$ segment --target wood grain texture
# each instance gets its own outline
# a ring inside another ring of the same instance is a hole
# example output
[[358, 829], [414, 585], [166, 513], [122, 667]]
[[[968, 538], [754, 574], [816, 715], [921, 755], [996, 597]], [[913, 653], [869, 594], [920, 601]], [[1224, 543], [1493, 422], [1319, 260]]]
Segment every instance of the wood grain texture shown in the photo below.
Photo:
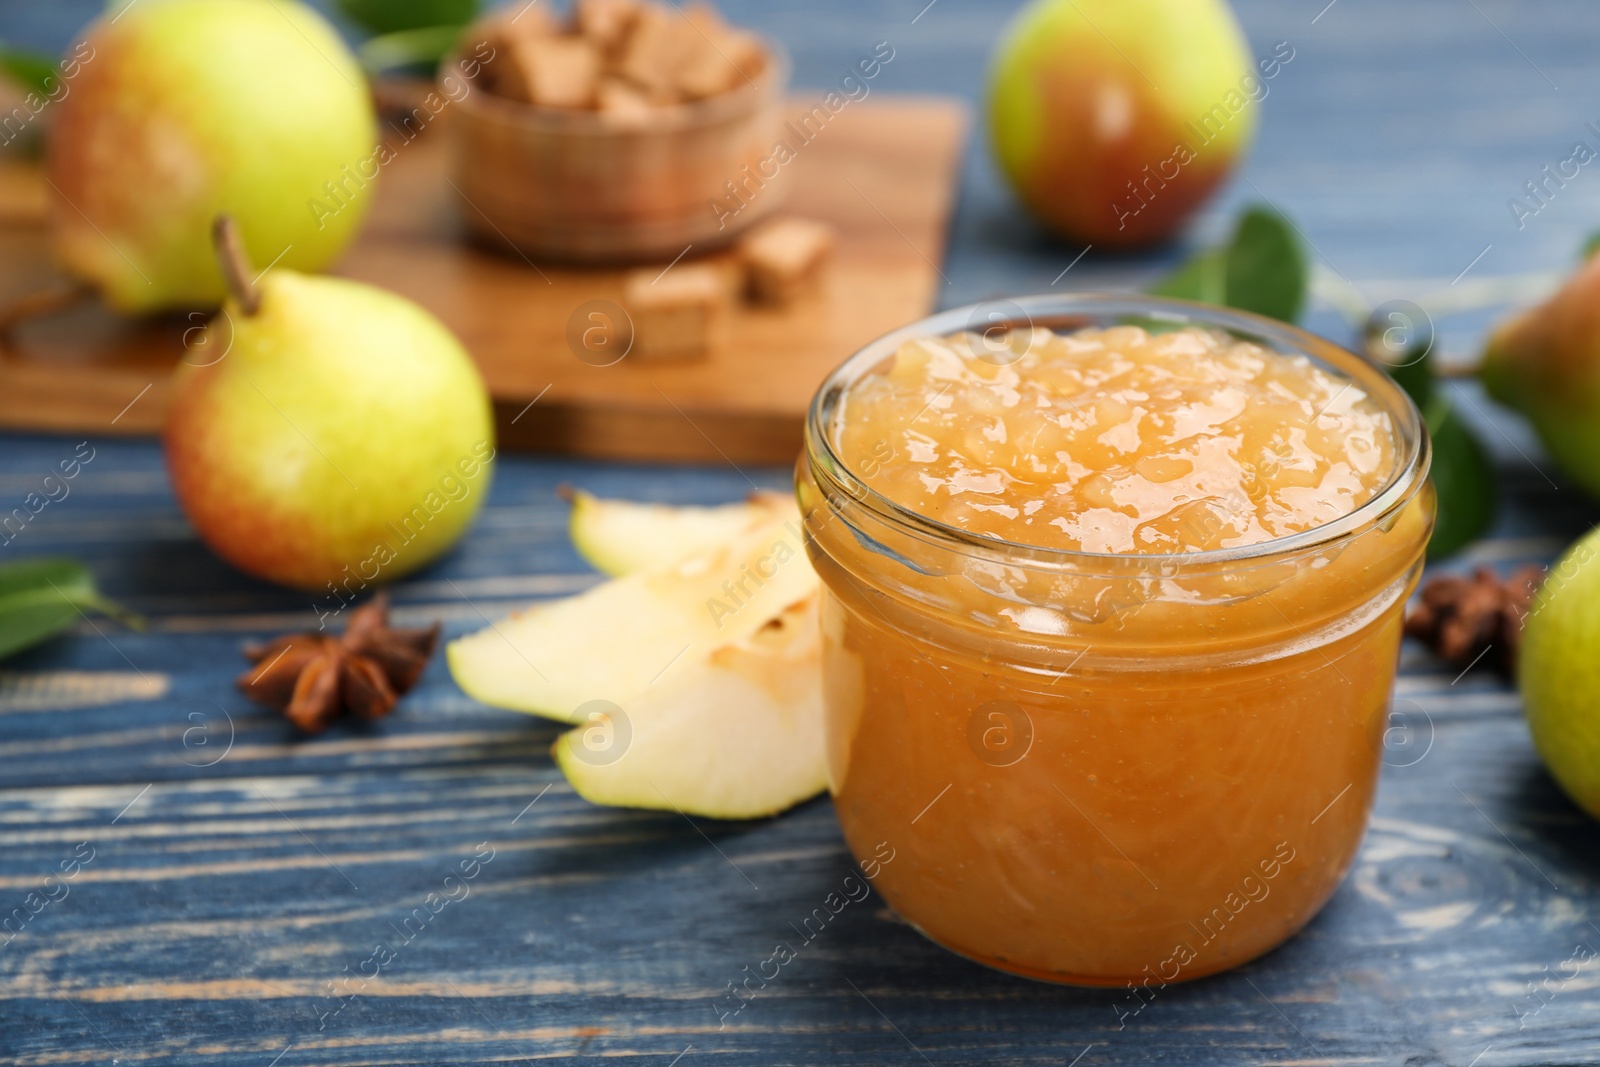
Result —
[[[0, 897], [6, 914], [56, 885], [45, 877], [85, 846], [94, 856], [0, 948], [0, 1054], [18, 1063], [177, 1062], [306, 1064], [435, 1063], [640, 1058], [665, 1064], [686, 1048], [733, 1063], [903, 1063], [1065, 1064], [1089, 1048], [1082, 1062], [1455, 1063], [1567, 1062], [1600, 1049], [1588, 1028], [1595, 996], [1588, 967], [1544, 1003], [1526, 992], [1600, 935], [1591, 929], [1600, 831], [1556, 793], [1531, 753], [1514, 694], [1485, 675], [1456, 675], [1408, 647], [1376, 816], [1358, 866], [1325, 913], [1286, 947], [1233, 974], [1163, 991], [1119, 1029], [1119, 993], [1043, 987], [976, 967], [929, 944], [872, 898], [845, 911], [736, 1017], [719, 1029], [719, 999], [852, 869], [825, 799], [773, 821], [742, 825], [594, 808], [572, 795], [545, 754], [556, 726], [479, 706], [459, 694], [438, 662], [390, 720], [298, 742], [282, 721], [241, 701], [230, 687], [240, 641], [311, 622], [304, 597], [237, 579], [203, 552], [177, 516], [149, 443], [104, 443], [72, 496], [23, 535], [88, 558], [110, 591], [152, 618], [145, 634], [91, 625], [7, 665], [24, 674], [103, 678], [122, 698], [86, 706], [66, 687], [55, 705], [10, 707], [0, 717]], [[686, 502], [735, 498], [748, 487], [736, 471], [687, 471], [506, 460], [487, 511], [459, 553], [394, 590], [404, 621], [442, 617], [451, 636], [528, 599], [571, 592], [594, 580], [566, 543], [557, 483]], [[1460, 564], [1545, 558], [1594, 515], [1592, 507], [1527, 485], [1511, 471], [1512, 506], [1497, 535]], [[65, 441], [12, 437], [0, 491], [15, 492]], [[466, 894], [421, 922], [415, 913], [485, 841], [495, 851]], [[395, 956], [364, 985], [344, 986], [382, 944]], [[783, 470], [749, 470], [760, 485], [781, 486]]]
[[[818, 122], [808, 143], [790, 133], [797, 154], [779, 173], [788, 190], [784, 210], [833, 223], [841, 239], [818, 290], [783, 308], [734, 305], [725, 342], [700, 359], [654, 363], [629, 352], [611, 363], [610, 355], [631, 332], [622, 313], [624, 270], [571, 268], [531, 261], [508, 242], [465, 240], [462, 216], [478, 210], [469, 197], [460, 204], [449, 180], [449, 110], [412, 142], [393, 135], [394, 160], [384, 168], [371, 216], [360, 238], [339, 264], [338, 273], [396, 291], [434, 312], [461, 338], [485, 375], [504, 447], [613, 458], [778, 463], [798, 453], [805, 410], [821, 379], [859, 346], [931, 310], [967, 119], [961, 103], [930, 98], [870, 97]], [[0, 427], [77, 430], [113, 425], [123, 433], [156, 433], [164, 414], [169, 374], [206, 317], [177, 315], [146, 323], [120, 322], [95, 302], [19, 327], [0, 365]], [[0, 214], [0, 299], [35, 290], [50, 257], [39, 219], [7, 225]], [[607, 348], [595, 356], [572, 340], [592, 326], [606, 332]], [[0, 170], [0, 196], [14, 183], [18, 202], [28, 200], [26, 176]], [[732, 266], [730, 251], [700, 257], [686, 244], [687, 258]], [[808, 99], [789, 108], [797, 118], [813, 104]]]
[[[0, 556], [66, 551], [87, 560], [109, 592], [152, 617], [144, 635], [96, 623], [4, 665], [57, 694], [54, 706], [20, 706], [0, 681], [0, 920], [86, 842], [95, 858], [13, 938], [0, 937], [0, 1061], [30, 1064], [169, 1063], [234, 1067], [521, 1062], [695, 1064], [1364, 1064], [1469, 1067], [1600, 1062], [1600, 971], [1567, 965], [1581, 945], [1600, 950], [1600, 832], [1549, 783], [1528, 741], [1515, 691], [1479, 672], [1458, 674], [1407, 646], [1375, 817], [1354, 873], [1308, 930], [1268, 957], [1230, 974], [1163, 991], [1119, 1030], [1115, 991], [1070, 991], [992, 973], [933, 947], [870, 899], [841, 913], [746, 1009], [719, 1031], [716, 1001], [851, 870], [827, 801], [751, 826], [594, 809], [569, 793], [545, 754], [554, 727], [467, 701], [437, 663], [389, 721], [304, 742], [233, 694], [237, 642], [315, 621], [305, 597], [242, 579], [203, 551], [175, 508], [152, 443], [110, 441], [107, 426], [76, 437], [0, 437], [0, 505], [14, 506], [84, 436], [99, 449], [65, 500], [49, 505]], [[1236, 2], [1257, 53], [1286, 38], [1298, 54], [1272, 86], [1256, 155], [1198, 232], [1220, 231], [1237, 202], [1266, 194], [1297, 219], [1327, 267], [1380, 301], [1446, 286], [1486, 244], [1492, 248], [1470, 275], [1560, 267], [1600, 213], [1600, 183], [1587, 173], [1519, 232], [1503, 202], [1580, 133], [1600, 94], [1586, 3], [1559, 0], [1534, 8], [1496, 2], [1341, 0], [1331, 7]], [[787, 470], [717, 463], [696, 469], [506, 457], [483, 517], [457, 552], [394, 590], [404, 618], [442, 617], [455, 635], [518, 603], [576, 591], [595, 579], [567, 545], [555, 487], [564, 480], [609, 495], [709, 504], [788, 481]], [[787, 4], [732, 0], [724, 8], [790, 43], [801, 84], [826, 87], [879, 38], [899, 49], [881, 90], [977, 94], [1002, 5], [954, 0], [894, 2]], [[1505, 507], [1495, 533], [1449, 567], [1547, 560], [1600, 518], [1596, 504], [1570, 492], [1519, 423], [1469, 388], [1454, 392], [1498, 457]], [[1006, 198], [978, 142], [971, 147], [939, 303], [1046, 290], [1082, 249], [1039, 238]], [[1056, 288], [1138, 287], [1183, 252], [1176, 247], [1133, 259], [1085, 255]], [[496, 849], [465, 897], [420, 925], [413, 913], [483, 841]], [[381, 941], [396, 957], [335, 1016], [328, 984], [359, 970]], [[1439, 321], [1451, 352], [1475, 348], [1489, 312]], [[87, 674], [122, 700], [83, 704]], [[48, 17], [42, 4], [15, 13], [19, 35]], [[1311, 322], [1336, 340], [1348, 336], [1324, 307]], [[98, 2], [64, 0], [59, 9], [88, 18]], [[149, 380], [128, 377], [124, 404]]]

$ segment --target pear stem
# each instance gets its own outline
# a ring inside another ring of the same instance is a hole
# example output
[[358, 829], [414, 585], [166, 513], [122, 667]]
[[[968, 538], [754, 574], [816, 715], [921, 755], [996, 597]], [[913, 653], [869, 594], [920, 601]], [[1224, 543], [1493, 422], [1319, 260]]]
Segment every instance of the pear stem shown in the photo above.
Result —
[[1476, 378], [1483, 365], [1480, 359], [1465, 363], [1435, 364], [1434, 371], [1436, 377], [1443, 379], [1459, 380]]
[[258, 311], [261, 299], [260, 293], [251, 278], [252, 270], [235, 220], [229, 215], [223, 214], [216, 217], [213, 227], [213, 242], [218, 262], [230, 295], [246, 315], [253, 315]]

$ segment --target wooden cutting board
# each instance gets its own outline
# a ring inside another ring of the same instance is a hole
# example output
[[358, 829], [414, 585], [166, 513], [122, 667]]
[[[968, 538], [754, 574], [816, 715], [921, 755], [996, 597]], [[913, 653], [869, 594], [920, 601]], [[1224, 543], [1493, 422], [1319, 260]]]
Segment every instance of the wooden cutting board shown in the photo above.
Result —
[[[839, 248], [819, 291], [782, 310], [736, 307], [725, 345], [700, 361], [667, 364], [629, 357], [607, 367], [579, 360], [567, 340], [568, 325], [579, 306], [596, 299], [621, 303], [623, 271], [529, 264], [509, 247], [469, 243], [448, 183], [449, 130], [434, 129], [402, 148], [384, 171], [371, 218], [336, 272], [402, 293], [434, 312], [463, 340], [484, 373], [493, 397], [503, 447], [620, 459], [788, 464], [799, 451], [805, 407], [825, 374], [864, 343], [928, 312], [944, 279], [939, 271], [966, 131], [965, 108], [947, 99], [877, 96], [849, 105], [793, 160], [787, 211], [832, 222], [840, 232]], [[19, 326], [0, 350], [0, 427], [146, 435], [158, 431], [184, 332], [205, 320], [199, 316], [129, 323], [94, 302]], [[31, 167], [13, 163], [0, 168], [0, 302], [37, 289], [51, 280], [41, 178]]]

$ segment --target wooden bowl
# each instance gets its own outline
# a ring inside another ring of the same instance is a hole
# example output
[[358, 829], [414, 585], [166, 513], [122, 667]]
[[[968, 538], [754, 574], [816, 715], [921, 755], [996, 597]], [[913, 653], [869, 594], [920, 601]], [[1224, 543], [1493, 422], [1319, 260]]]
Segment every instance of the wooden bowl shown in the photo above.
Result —
[[[477, 83], [453, 107], [453, 179], [465, 223], [483, 240], [502, 245], [507, 241], [527, 257], [598, 263], [671, 260], [692, 244], [697, 253], [727, 242], [780, 205], [786, 184], [783, 166], [772, 157], [780, 137], [781, 109], [789, 73], [788, 56], [775, 41], [762, 39], [769, 59], [758, 76], [733, 90], [705, 100], [665, 107], [641, 125], [628, 125], [596, 112], [543, 107], [496, 96]], [[459, 69], [454, 56], [439, 67], [443, 73]]]

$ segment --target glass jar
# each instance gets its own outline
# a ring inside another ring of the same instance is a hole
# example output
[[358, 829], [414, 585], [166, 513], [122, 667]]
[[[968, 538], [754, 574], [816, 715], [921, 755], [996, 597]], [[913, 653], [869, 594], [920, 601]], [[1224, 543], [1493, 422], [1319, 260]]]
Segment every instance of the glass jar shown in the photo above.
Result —
[[[1149, 297], [1083, 295], [1027, 298], [941, 313], [875, 341], [836, 369], [813, 401], [797, 480], [811, 557], [821, 577], [829, 784], [846, 840], [894, 908], [931, 939], [978, 962], [1026, 976], [1075, 984], [1159, 986], [1231, 968], [1275, 947], [1310, 920], [1336, 888], [1356, 855], [1374, 794], [1407, 598], [1418, 578], [1434, 518], [1427, 438], [1417, 408], [1376, 364], [1308, 333], [1251, 314]], [[1393, 424], [1395, 468], [1387, 485], [1357, 510], [1317, 528], [1244, 547], [1168, 555], [1114, 555], [1041, 548], [969, 533], [904, 509], [867, 486], [860, 476], [894, 457], [888, 441], [867, 456], [840, 456], [834, 429], [845, 393], [860, 376], [881, 372], [902, 342], [919, 337], [1033, 325], [1064, 331], [1132, 322], [1154, 329], [1199, 325], [1309, 360], [1361, 386]]]

